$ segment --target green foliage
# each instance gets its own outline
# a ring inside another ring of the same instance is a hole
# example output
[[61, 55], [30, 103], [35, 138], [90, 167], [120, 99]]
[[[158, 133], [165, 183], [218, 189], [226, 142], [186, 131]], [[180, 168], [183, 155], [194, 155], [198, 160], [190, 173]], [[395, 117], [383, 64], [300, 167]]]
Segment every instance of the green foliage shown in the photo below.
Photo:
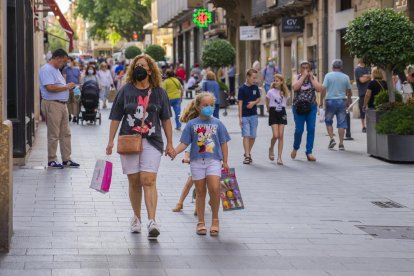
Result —
[[[383, 89], [375, 96], [374, 101], [374, 106], [375, 108], [379, 108], [380, 106], [389, 102], [389, 94], [388, 90], [385, 90]], [[400, 93], [394, 91], [395, 98], [396, 102], [402, 102], [402, 97]]]
[[397, 66], [405, 66], [412, 60], [414, 49], [414, 24], [405, 16], [401, 13], [397, 12], [392, 9], [371, 9], [353, 20], [349, 25], [345, 36], [346, 44], [349, 48], [350, 54], [355, 57], [363, 58], [366, 64], [373, 64], [385, 69], [392, 70]]
[[219, 86], [221, 91], [227, 91], [228, 93], [229, 89], [229, 88], [224, 82], [218, 81]]
[[46, 29], [50, 35], [48, 35], [48, 50], [52, 52], [56, 50], [62, 48], [60, 49], [68, 50], [68, 43], [63, 39], [68, 39], [66, 34], [62, 29], [55, 26], [50, 26]]
[[380, 116], [380, 119], [376, 126], [377, 132], [381, 134], [408, 135], [414, 135], [414, 105], [410, 104], [404, 104], [389, 111]]
[[147, 7], [148, 1], [126, 0], [76, 0], [76, 15], [94, 24], [89, 29], [89, 34], [92, 38], [107, 39], [108, 31], [111, 30], [121, 35], [121, 36], [129, 41], [133, 40], [133, 32], [136, 31], [139, 37], [143, 37], [143, 26], [151, 21], [150, 10], [150, 5]]
[[129, 59], [133, 59], [134, 58], [142, 53], [141, 49], [135, 46], [129, 46], [129, 47], [125, 49], [125, 58]]
[[210, 40], [205, 43], [204, 48], [202, 54], [202, 61], [203, 65], [208, 67], [217, 68], [224, 66], [228, 66], [234, 63], [235, 57], [235, 50], [233, 46], [226, 40], [222, 39], [217, 39], [215, 40]]
[[166, 55], [164, 48], [158, 45], [154, 44], [152, 45], [151, 45], [145, 49], [145, 54], [149, 55], [150, 56], [156, 61], [164, 61], [165, 59], [165, 53]]

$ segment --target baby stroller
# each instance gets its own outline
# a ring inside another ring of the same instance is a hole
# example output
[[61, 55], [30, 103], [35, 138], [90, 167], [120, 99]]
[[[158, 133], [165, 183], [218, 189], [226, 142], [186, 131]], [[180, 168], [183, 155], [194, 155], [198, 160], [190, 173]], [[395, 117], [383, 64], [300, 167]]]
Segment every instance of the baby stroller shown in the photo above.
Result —
[[101, 114], [99, 111], [99, 84], [95, 81], [91, 80], [84, 83], [81, 90], [81, 115], [78, 121], [78, 123], [80, 119], [82, 126], [85, 120], [95, 124], [98, 119], [101, 126]]

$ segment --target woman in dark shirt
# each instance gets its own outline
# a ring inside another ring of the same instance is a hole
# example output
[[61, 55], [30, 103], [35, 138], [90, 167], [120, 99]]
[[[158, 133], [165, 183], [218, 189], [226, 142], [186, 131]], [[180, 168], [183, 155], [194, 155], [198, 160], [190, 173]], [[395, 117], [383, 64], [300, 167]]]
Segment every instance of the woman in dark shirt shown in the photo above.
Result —
[[372, 80], [369, 82], [367, 90], [365, 96], [364, 100], [363, 109], [366, 110], [367, 108], [371, 108], [371, 109], [375, 108], [374, 105], [374, 100], [376, 95], [380, 93], [381, 90], [388, 90], [387, 83], [384, 79], [384, 75], [383, 70], [377, 67], [374, 67], [372, 71]]

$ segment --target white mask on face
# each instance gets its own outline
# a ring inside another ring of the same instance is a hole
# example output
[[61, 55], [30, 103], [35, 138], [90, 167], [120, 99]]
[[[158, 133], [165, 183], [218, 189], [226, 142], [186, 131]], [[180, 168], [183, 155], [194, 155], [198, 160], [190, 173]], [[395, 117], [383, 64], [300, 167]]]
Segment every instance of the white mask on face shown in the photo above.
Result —
[[88, 70], [88, 74], [91, 75], [95, 72], [92, 70]]
[[72, 67], [71, 63], [67, 63], [67, 67], [70, 67], [68, 68]]

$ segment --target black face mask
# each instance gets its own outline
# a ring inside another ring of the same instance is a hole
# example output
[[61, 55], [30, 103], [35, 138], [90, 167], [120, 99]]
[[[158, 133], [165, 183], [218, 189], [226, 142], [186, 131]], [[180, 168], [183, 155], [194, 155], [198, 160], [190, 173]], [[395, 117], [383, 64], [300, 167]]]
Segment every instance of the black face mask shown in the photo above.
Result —
[[137, 66], [134, 70], [133, 76], [136, 81], [143, 81], [148, 75], [146, 70], [144, 70], [146, 69], [140, 66]]

